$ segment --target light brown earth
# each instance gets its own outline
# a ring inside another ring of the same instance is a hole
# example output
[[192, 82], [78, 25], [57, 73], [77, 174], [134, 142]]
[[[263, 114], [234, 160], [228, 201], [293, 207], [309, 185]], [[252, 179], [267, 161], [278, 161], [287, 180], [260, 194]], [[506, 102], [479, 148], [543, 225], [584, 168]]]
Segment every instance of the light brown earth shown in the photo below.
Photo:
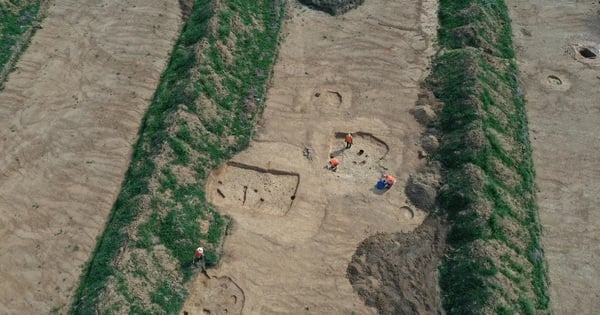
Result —
[[77, 286], [83, 266], [89, 259], [119, 190], [142, 117], [153, 94], [181, 23], [180, 9], [176, 0], [130, 0], [126, 1], [56, 0], [51, 3], [45, 20], [17, 65], [18, 69], [10, 75], [0, 96], [0, 222], [0, 314], [48, 314], [51, 310], [64, 312]]
[[[262, 123], [250, 147], [209, 176], [207, 195], [220, 211], [233, 217], [233, 229], [225, 240], [223, 258], [218, 268], [209, 270], [210, 279], [200, 273], [189, 285], [190, 294], [181, 314], [373, 314], [377, 309], [367, 306], [352, 287], [347, 276], [348, 265], [361, 241], [380, 232], [410, 232], [422, 223], [427, 214], [409, 203], [404, 194], [404, 186], [410, 174], [423, 163], [418, 157], [421, 128], [409, 112], [416, 104], [420, 81], [427, 75], [429, 58], [432, 54], [432, 37], [435, 31], [437, 9], [435, 1], [368, 1], [357, 9], [336, 18], [290, 2], [288, 19], [283, 28], [283, 39], [267, 98]], [[373, 189], [383, 172], [397, 175], [398, 184], [384, 194]], [[336, 173], [324, 169], [330, 152], [339, 157], [343, 162]], [[344, 151], [343, 134], [347, 132], [355, 132], [355, 145]], [[311, 160], [304, 155], [306, 147], [311, 149]]]
[[600, 3], [596, 1], [552, 1], [534, 0], [522, 1], [508, 0], [513, 22], [513, 33], [524, 92], [528, 101], [527, 108], [537, 180], [539, 213], [544, 230], [542, 240], [549, 266], [551, 303], [555, 314], [598, 314], [600, 307], [600, 159], [600, 59], [586, 59], [576, 52], [583, 46], [590, 46], [597, 54], [600, 42]]
[[[409, 174], [420, 165], [417, 155], [420, 128], [408, 112], [416, 102], [419, 82], [425, 77], [436, 13], [434, 2], [367, 1], [364, 5], [338, 18], [297, 6], [292, 6], [267, 103], [263, 125], [251, 147], [212, 175], [208, 188], [210, 200], [234, 219], [234, 228], [225, 243], [225, 257], [217, 270], [209, 270], [211, 280], [200, 275], [190, 286], [191, 294], [183, 310], [196, 315], [205, 311], [253, 314], [266, 313], [368, 314], [376, 311], [365, 306], [346, 278], [346, 270], [361, 241], [380, 232], [410, 231], [419, 226], [426, 214], [408, 203], [402, 191]], [[119, 190], [141, 117], [153, 92], [181, 21], [177, 1], [76, 1], [56, 0], [0, 96], [0, 313], [39, 314], [67, 304]], [[573, 46], [600, 44], [599, 2], [595, 1], [508, 1], [524, 90], [526, 94], [537, 175], [540, 215], [544, 230], [543, 243], [550, 268], [552, 305], [556, 314], [595, 314], [600, 307], [599, 227], [600, 132], [600, 63], [577, 56]], [[329, 152], [340, 150], [344, 144], [335, 132], [363, 132], [350, 151], [340, 152], [343, 163], [336, 174], [323, 169]], [[400, 183], [386, 194], [376, 194], [371, 188], [382, 171], [396, 174]], [[313, 149], [312, 161], [303, 156], [305, 146]], [[361, 149], [365, 150], [364, 159], [355, 154]]]

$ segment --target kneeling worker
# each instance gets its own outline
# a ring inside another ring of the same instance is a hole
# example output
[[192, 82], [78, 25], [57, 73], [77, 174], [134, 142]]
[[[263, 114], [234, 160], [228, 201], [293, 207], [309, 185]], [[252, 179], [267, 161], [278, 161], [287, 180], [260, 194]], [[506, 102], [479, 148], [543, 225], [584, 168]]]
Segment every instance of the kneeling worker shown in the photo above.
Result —
[[383, 178], [385, 182], [385, 188], [390, 188], [396, 183], [396, 179], [392, 176], [388, 174], [389, 175], [384, 175], [384, 178]]
[[338, 166], [339, 166], [341, 162], [336, 157], [335, 159], [333, 155], [330, 155], [330, 159], [327, 165], [327, 167], [329, 170], [336, 171]]

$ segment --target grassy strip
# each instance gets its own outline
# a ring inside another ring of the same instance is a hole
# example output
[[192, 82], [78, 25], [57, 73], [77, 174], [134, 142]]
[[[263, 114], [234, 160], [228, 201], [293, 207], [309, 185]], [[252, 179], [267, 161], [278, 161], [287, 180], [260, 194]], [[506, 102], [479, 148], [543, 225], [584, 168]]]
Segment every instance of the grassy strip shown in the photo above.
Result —
[[436, 58], [428, 83], [437, 97], [445, 103], [438, 125], [444, 136], [436, 158], [444, 165], [446, 188], [440, 195], [440, 203], [452, 226], [447, 239], [450, 249], [440, 268], [440, 282], [445, 310], [449, 314], [539, 314], [550, 313], [549, 304], [547, 267], [540, 242], [541, 226], [538, 219], [535, 198], [533, 166], [526, 119], [525, 102], [518, 85], [518, 71], [514, 62], [508, 10], [502, 0], [441, 0], [439, 10], [440, 22], [439, 39], [446, 52]]
[[7, 75], [11, 70], [19, 54], [24, 50], [26, 46], [23, 42], [27, 42], [35, 29], [34, 24], [38, 23], [40, 10], [44, 2], [43, 0], [21, 1], [16, 1], [12, 0], [5, 3], [0, 3], [0, 89]]
[[[262, 110], [262, 100], [275, 55], [283, 9], [281, 1], [265, 0], [248, 1], [240, 0], [217, 1], [197, 0], [190, 17], [184, 26], [145, 118], [123, 186], [103, 235], [81, 281], [71, 314], [95, 314], [97, 309], [103, 312], [126, 312], [138, 314], [178, 314], [187, 294], [183, 285], [191, 276], [190, 259], [195, 247], [202, 243], [207, 249], [207, 265], [215, 265], [218, 259], [219, 246], [227, 219], [223, 217], [206, 201], [203, 186], [208, 172], [247, 146], [253, 130], [255, 118]], [[174, 270], [164, 267], [175, 260], [179, 266]], [[161, 254], [166, 247], [168, 255]]]

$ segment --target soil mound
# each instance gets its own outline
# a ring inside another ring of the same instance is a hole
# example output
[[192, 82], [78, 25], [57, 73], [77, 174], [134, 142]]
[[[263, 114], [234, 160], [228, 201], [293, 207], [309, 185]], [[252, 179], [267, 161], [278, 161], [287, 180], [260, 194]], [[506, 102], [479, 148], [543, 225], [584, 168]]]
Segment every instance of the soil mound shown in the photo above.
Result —
[[443, 226], [437, 219], [429, 218], [417, 229], [411, 233], [378, 234], [368, 238], [360, 244], [349, 265], [347, 271], [348, 278], [357, 292], [364, 300], [367, 305], [376, 307], [380, 314], [442, 314], [441, 302], [438, 287], [438, 264], [444, 249], [444, 234]]
[[324, 11], [333, 15], [339, 15], [344, 13], [357, 7], [362, 4], [365, 0], [300, 0], [300, 2], [304, 4], [315, 8]]
[[417, 174], [413, 174], [410, 176], [405, 189], [405, 193], [413, 205], [414, 205], [420, 209], [427, 211], [431, 211], [435, 209], [436, 203], [437, 191], [439, 187], [439, 174], [427, 173], [421, 173]]

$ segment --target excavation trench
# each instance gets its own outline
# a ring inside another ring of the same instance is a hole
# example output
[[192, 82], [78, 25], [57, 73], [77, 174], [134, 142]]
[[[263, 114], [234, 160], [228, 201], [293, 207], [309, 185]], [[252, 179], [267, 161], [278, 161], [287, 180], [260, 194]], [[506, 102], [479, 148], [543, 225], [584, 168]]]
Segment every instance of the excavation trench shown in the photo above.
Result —
[[[233, 218], [233, 227], [224, 242], [222, 261], [217, 268], [210, 270], [211, 276], [230, 276], [243, 289], [246, 297], [242, 312], [250, 314], [294, 313], [337, 314], [374, 314], [378, 311], [359, 295], [348, 278], [347, 269], [359, 245], [366, 239], [379, 233], [411, 232], [422, 223], [427, 214], [408, 203], [403, 187], [411, 173], [425, 162], [417, 157], [421, 128], [410, 113], [418, 98], [419, 86], [411, 83], [425, 78], [433, 50], [431, 46], [435, 30], [437, 9], [435, 1], [402, 1], [391, 2], [367, 1], [355, 10], [347, 11], [342, 20], [288, 1], [287, 20], [282, 30], [284, 35], [266, 99], [266, 107], [254, 139], [247, 150], [235, 156], [221, 168], [211, 174], [207, 184], [208, 198], [221, 212]], [[373, 193], [373, 188], [383, 172], [393, 174], [399, 179], [396, 186], [383, 194]], [[183, 308], [191, 314], [202, 313], [200, 297], [192, 293]], [[336, 172], [324, 168], [331, 154], [339, 158], [341, 163]], [[198, 276], [190, 286], [190, 293], [206, 286], [206, 279]], [[354, 144], [347, 149], [342, 136], [353, 130]], [[383, 20], [399, 28], [381, 27]], [[207, 310], [216, 313], [217, 306]]]

